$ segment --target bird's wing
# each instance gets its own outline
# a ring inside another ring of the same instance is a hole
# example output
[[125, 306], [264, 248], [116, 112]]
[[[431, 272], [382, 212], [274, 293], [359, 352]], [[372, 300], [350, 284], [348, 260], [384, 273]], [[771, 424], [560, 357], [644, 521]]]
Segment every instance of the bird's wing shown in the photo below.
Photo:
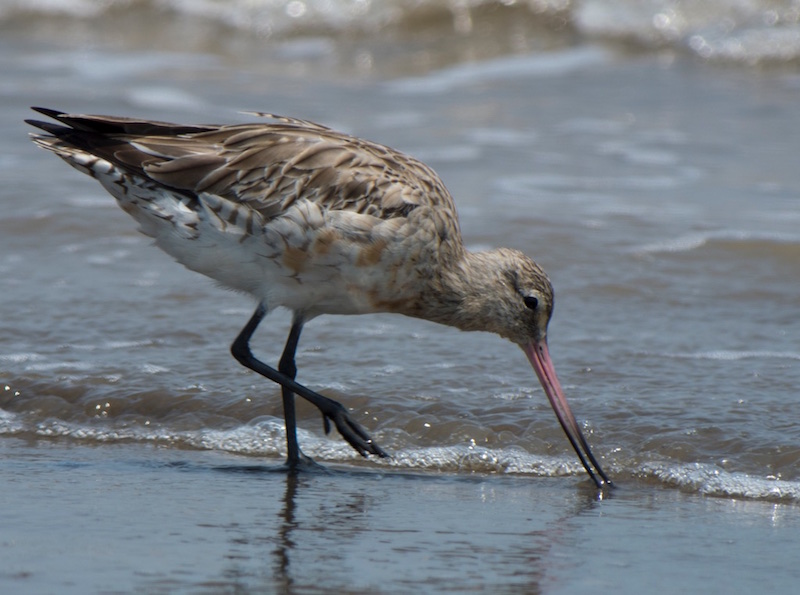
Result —
[[[429, 167], [414, 159], [392, 149], [316, 126], [292, 121], [278, 124], [259, 124], [222, 127], [215, 131], [184, 135], [180, 139], [149, 137], [131, 142], [137, 149], [162, 157], [144, 165], [143, 169], [150, 178], [174, 188], [215, 195], [255, 210], [267, 221], [283, 213], [299, 200], [313, 201], [326, 210], [350, 211], [384, 219], [405, 215], [420, 205], [448, 207], [455, 211], [451, 196], [439, 178]], [[176, 157], [175, 150], [184, 151]]]
[[263, 114], [276, 122], [221, 126], [211, 125], [188, 126], [118, 117], [74, 115], [38, 108], [39, 112], [54, 118], [60, 123], [30, 122], [70, 145], [105, 159], [130, 172], [186, 194], [215, 196], [258, 212], [265, 222], [281, 215], [300, 199], [315, 202], [323, 209], [354, 212], [384, 219], [405, 216], [418, 206], [424, 205], [455, 212], [453, 199], [438, 176], [431, 168], [411, 157], [384, 146], [336, 132], [312, 122]]

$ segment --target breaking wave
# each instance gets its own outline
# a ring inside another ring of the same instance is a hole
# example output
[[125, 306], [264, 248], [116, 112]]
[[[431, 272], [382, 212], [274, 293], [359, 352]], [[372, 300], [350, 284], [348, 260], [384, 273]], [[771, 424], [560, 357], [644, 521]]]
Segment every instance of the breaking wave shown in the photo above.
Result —
[[[223, 429], [174, 430], [165, 425], [149, 426], [110, 427], [105, 424], [93, 425], [52, 419], [30, 423], [22, 416], [0, 409], [0, 436], [64, 439], [95, 443], [139, 442], [169, 447], [222, 451], [234, 454], [280, 460], [283, 455], [285, 438], [282, 421], [275, 418], [262, 418], [244, 425]], [[370, 459], [366, 461], [337, 437], [328, 438], [298, 429], [304, 451], [313, 458], [326, 464], [350, 464], [355, 462], [375, 469], [386, 468], [427, 472], [524, 475], [536, 477], [582, 477], [585, 471], [574, 458], [532, 454], [518, 448], [488, 448], [475, 445], [461, 445], [397, 448], [390, 459]], [[609, 472], [621, 486], [632, 480], [655, 481], [665, 486], [700, 495], [786, 503], [800, 503], [800, 482], [727, 471], [711, 464], [641, 461], [606, 464]]]
[[469, 36], [480, 28], [496, 24], [494, 31], [501, 35], [505, 27], [518, 26], [531, 37], [548, 37], [553, 47], [579, 44], [586, 41], [620, 44], [632, 50], [639, 49], [650, 52], [670, 50], [708, 60], [749, 65], [795, 63], [800, 61], [800, 7], [790, 0], [757, 0], [686, 2], [675, 0], [644, 2], [637, 0], [585, 0], [579, 3], [563, 0], [198, 0], [191, 2], [179, 0], [7, 0], [0, 4], [0, 24], [15, 19], [67, 18], [89, 20], [132, 13], [159, 21], [171, 16], [185, 17], [249, 32], [262, 37], [277, 37], [364, 34], [380, 34], [388, 30], [411, 34], [423, 28], [439, 30], [444, 35]]

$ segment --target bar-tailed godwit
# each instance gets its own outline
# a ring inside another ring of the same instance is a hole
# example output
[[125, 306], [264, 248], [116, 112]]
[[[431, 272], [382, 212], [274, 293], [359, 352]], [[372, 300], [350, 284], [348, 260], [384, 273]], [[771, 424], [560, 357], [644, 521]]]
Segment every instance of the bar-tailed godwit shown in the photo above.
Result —
[[[33, 108], [58, 122], [27, 121], [49, 134], [33, 134], [33, 141], [97, 180], [138, 223], [141, 231], [184, 266], [210, 277], [224, 286], [256, 296], [258, 308], [232, 344], [231, 352], [240, 363], [282, 386], [289, 467], [309, 461], [297, 445], [294, 394], [312, 402], [322, 413], [326, 433], [332, 421], [346, 441], [362, 455], [388, 456], [340, 404], [296, 382], [295, 350], [304, 324], [320, 314], [398, 313], [468, 330], [491, 331], [519, 345], [532, 365], [564, 431], [590, 477], [598, 487], [612, 484], [595, 458], [565, 398], [550, 357], [546, 337], [553, 306], [553, 289], [546, 274], [530, 257], [506, 247], [484, 252], [468, 252], [463, 245], [454, 201], [437, 174], [426, 165], [398, 151], [303, 120], [258, 114], [272, 121], [234, 125], [182, 125], [120, 117], [74, 115], [43, 108]], [[293, 322], [277, 369], [253, 357], [248, 343], [266, 313], [280, 305], [293, 312]]]

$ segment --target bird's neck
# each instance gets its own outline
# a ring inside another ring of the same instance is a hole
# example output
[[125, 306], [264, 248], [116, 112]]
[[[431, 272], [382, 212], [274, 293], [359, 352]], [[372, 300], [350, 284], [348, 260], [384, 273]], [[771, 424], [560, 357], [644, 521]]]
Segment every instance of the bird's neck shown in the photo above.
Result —
[[491, 314], [496, 307], [496, 298], [499, 286], [505, 283], [501, 265], [501, 257], [498, 250], [481, 252], [472, 252], [464, 251], [453, 265], [444, 269], [441, 276], [430, 280], [431, 293], [424, 317], [431, 320], [467, 331], [484, 331], [497, 332], [488, 321], [491, 320]]

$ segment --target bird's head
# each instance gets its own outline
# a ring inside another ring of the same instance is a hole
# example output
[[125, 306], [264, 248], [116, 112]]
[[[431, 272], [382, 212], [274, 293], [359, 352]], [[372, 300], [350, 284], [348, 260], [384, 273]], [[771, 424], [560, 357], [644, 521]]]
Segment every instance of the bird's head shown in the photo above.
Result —
[[585, 468], [598, 487], [612, 484], [597, 462], [568, 404], [552, 363], [547, 342], [547, 328], [553, 312], [554, 300], [553, 288], [546, 274], [540, 266], [519, 251], [502, 248], [488, 252], [468, 254], [464, 277], [466, 287], [462, 295], [459, 320], [454, 325], [466, 330], [480, 330], [493, 332], [512, 341], [521, 347], [535, 371], [563, 429]]
[[468, 253], [465, 269], [459, 280], [461, 284], [458, 318], [453, 324], [465, 330], [481, 330], [495, 333], [523, 347], [532, 343], [546, 341], [547, 329], [553, 310], [553, 288], [546, 274], [540, 266], [521, 252], [505, 248], [501, 248], [487, 252]]

